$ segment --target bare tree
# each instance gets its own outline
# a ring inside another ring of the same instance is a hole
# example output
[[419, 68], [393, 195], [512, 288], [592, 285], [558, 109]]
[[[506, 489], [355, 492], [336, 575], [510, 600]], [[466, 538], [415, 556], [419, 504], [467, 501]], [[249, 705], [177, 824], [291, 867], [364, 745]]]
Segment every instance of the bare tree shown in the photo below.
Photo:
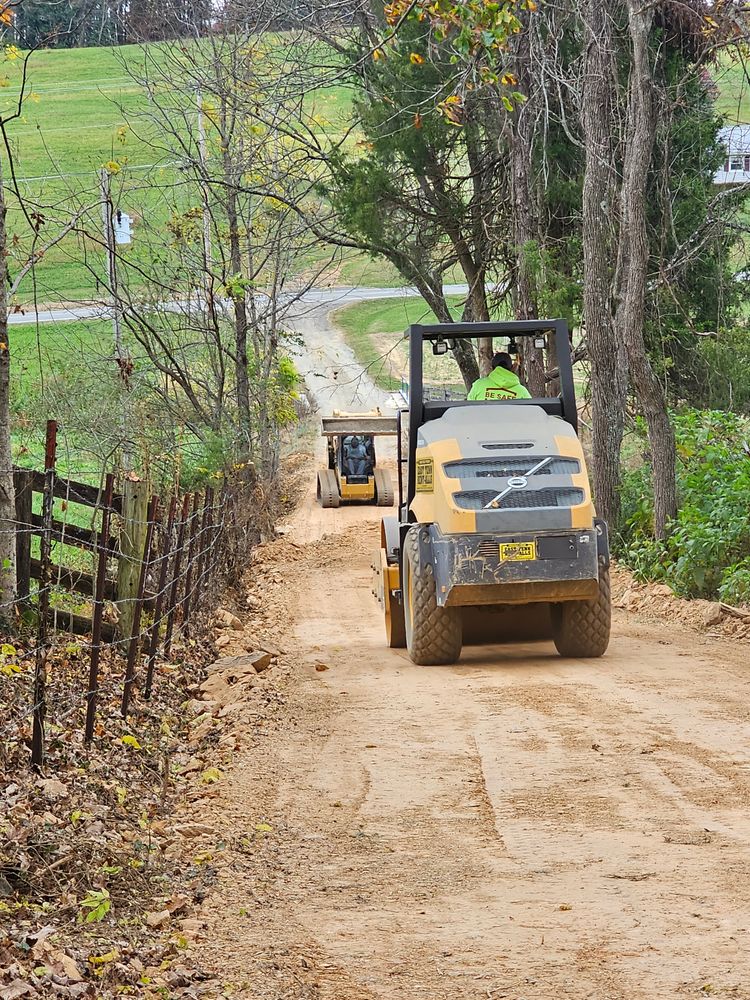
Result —
[[305, 223], [302, 203], [315, 198], [306, 160], [285, 133], [285, 122], [302, 119], [303, 93], [268, 57], [267, 24], [256, 19], [252, 25], [226, 21], [207, 38], [164, 44], [156, 56], [146, 47], [136, 77], [150, 98], [146, 108], [137, 113], [124, 109], [132, 130], [145, 133], [175, 171], [167, 184], [154, 173], [146, 181], [159, 196], [158, 210], [141, 226], [139, 262], [122, 259], [120, 296], [126, 324], [153, 368], [141, 378], [166, 411], [207, 449], [219, 441], [228, 461], [247, 467], [249, 477], [273, 478], [278, 467], [278, 428], [291, 419], [290, 404], [295, 378], [286, 356], [292, 339], [293, 315], [304, 307], [304, 296], [331, 262], [331, 253]]

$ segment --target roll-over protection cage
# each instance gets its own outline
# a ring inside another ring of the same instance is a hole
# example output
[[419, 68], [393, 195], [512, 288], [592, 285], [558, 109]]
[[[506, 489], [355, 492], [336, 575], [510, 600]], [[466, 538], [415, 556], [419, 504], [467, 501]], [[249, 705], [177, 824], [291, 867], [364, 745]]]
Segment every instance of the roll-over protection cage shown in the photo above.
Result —
[[[399, 508], [402, 522], [408, 521], [409, 507], [416, 494], [416, 463], [408, 460], [415, 455], [419, 428], [426, 422], [439, 418], [452, 406], [476, 405], [468, 400], [424, 400], [423, 347], [425, 342], [445, 345], [445, 351], [456, 339], [475, 340], [491, 337], [504, 337], [514, 339], [524, 337], [552, 337], [555, 344], [560, 392], [558, 396], [525, 399], [484, 401], [481, 406], [535, 406], [543, 408], [548, 414], [560, 417], [578, 431], [578, 422], [572, 366], [572, 356], [568, 323], [565, 319], [497, 322], [477, 322], [424, 325], [412, 324], [404, 334], [409, 341], [409, 432], [407, 457], [402, 455], [401, 411], [398, 415], [398, 466]], [[406, 497], [404, 496], [403, 469], [405, 463], [407, 467]]]

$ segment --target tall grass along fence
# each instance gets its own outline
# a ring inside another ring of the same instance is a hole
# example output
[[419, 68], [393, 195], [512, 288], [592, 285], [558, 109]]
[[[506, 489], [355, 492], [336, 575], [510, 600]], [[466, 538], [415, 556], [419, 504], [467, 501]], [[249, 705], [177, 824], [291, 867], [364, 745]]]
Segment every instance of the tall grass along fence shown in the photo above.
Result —
[[57, 426], [48, 422], [44, 471], [15, 468], [17, 597], [14, 610], [17, 627], [0, 649], [0, 677], [15, 684], [27, 677], [29, 685], [22, 700], [0, 698], [8, 706], [12, 700], [16, 717], [0, 724], [0, 739], [14, 727], [30, 745], [32, 763], [42, 765], [50, 737], [79, 718], [85, 744], [91, 744], [103, 721], [97, 717], [103, 685], [107, 686], [108, 705], [112, 705], [114, 685], [121, 716], [127, 719], [136, 707], [147, 710], [160, 672], [170, 672], [177, 642], [182, 649], [205, 630], [222, 590], [237, 571], [256, 537], [246, 493], [223, 484], [220, 488], [162, 497], [151, 494], [147, 482], [130, 473], [116, 489], [114, 474], [105, 472], [99, 487], [66, 479], [57, 473]]

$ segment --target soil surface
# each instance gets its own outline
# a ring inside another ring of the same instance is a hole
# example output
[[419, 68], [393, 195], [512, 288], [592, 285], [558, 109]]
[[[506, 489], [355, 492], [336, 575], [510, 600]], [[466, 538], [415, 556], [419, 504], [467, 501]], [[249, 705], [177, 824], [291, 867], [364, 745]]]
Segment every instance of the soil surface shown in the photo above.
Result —
[[611, 651], [600, 661], [561, 660], [550, 643], [466, 648], [457, 667], [414, 667], [404, 652], [387, 650], [378, 608], [370, 593], [370, 558], [379, 541], [378, 510], [370, 507], [318, 508], [311, 487], [282, 539], [262, 548], [250, 577], [268, 582], [253, 627], [276, 639], [287, 667], [286, 703], [272, 724], [262, 721], [245, 739], [220, 794], [225, 859], [216, 888], [206, 903], [202, 962], [235, 986], [235, 997], [341, 1000], [380, 998], [577, 998], [750, 997], [750, 669], [747, 648], [617, 610]]
[[[677, 600], [645, 601], [625, 574], [616, 574], [614, 635], [607, 656], [595, 661], [562, 660], [550, 642], [465, 648], [458, 666], [421, 668], [385, 645], [383, 623], [371, 587], [370, 558], [379, 545], [379, 509], [366, 506], [324, 510], [315, 503], [315, 471], [324, 458], [321, 438], [305, 479], [309, 487], [279, 540], [261, 547], [247, 577], [251, 596], [245, 627], [279, 651], [281, 706], [274, 714], [246, 709], [233, 766], [216, 788], [217, 882], [200, 915], [205, 924], [197, 958], [230, 986], [226, 996], [264, 1000], [528, 1000], [566, 997], [618, 1000], [717, 996], [750, 999], [750, 655], [744, 642], [691, 629], [691, 619]], [[353, 378], [354, 360], [329, 327], [326, 303], [298, 324], [306, 344], [300, 362], [322, 408], [362, 409], [392, 403], [362, 374]]]

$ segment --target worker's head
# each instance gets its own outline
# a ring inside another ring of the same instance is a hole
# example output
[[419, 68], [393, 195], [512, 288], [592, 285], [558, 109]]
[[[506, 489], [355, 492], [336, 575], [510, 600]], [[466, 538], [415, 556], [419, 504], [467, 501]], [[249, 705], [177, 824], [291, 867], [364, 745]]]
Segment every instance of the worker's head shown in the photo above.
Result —
[[360, 443], [359, 438], [356, 434], [352, 438], [351, 443], [353, 447], [357, 447]]
[[493, 370], [497, 368], [503, 368], [509, 371], [513, 371], [513, 362], [510, 354], [506, 352], [499, 352], [494, 354], [492, 361], [492, 366]]

